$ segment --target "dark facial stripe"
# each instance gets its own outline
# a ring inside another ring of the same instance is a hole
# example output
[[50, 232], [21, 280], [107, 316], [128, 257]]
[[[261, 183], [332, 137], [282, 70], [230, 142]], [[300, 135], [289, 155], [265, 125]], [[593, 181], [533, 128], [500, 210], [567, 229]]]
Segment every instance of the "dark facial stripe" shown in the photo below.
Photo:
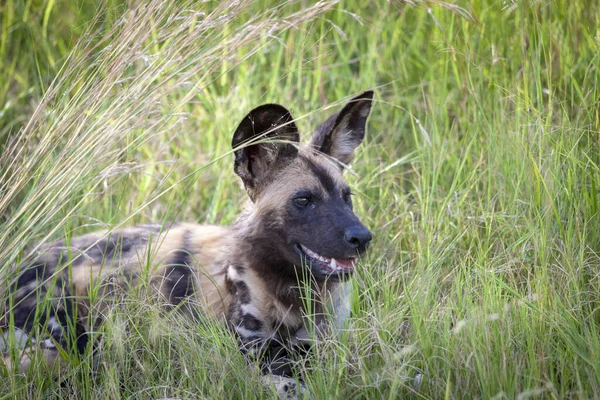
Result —
[[325, 189], [327, 193], [332, 193], [336, 188], [336, 184], [333, 178], [326, 169], [304, 156], [300, 156], [305, 163], [307, 167], [312, 173], [313, 175], [317, 177]]

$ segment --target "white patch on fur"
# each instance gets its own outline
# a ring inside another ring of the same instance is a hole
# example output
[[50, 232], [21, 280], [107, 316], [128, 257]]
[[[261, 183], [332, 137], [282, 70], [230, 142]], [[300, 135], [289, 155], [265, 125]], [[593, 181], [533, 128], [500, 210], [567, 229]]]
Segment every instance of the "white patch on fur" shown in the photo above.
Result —
[[300, 383], [296, 382], [296, 380], [292, 378], [275, 375], [264, 375], [261, 379], [264, 384], [275, 388], [277, 395], [279, 399], [294, 400], [300, 398], [304, 398], [308, 394], [310, 399], [312, 398], [305, 387]]
[[236, 326], [235, 329], [238, 334], [243, 338], [246, 338], [254, 336], [262, 338], [266, 337], [265, 336], [264, 332], [261, 330], [250, 330], [245, 328], [241, 326]]
[[53, 340], [49, 338], [40, 342], [40, 347], [44, 348], [45, 349], [56, 349], [56, 346]]
[[352, 153], [358, 145], [356, 139], [352, 136], [353, 132], [348, 126], [347, 121], [343, 120], [341, 125], [336, 128], [335, 136], [332, 147], [332, 153], [346, 156]]
[[55, 333], [60, 332], [60, 336], [62, 336], [62, 327], [57, 321], [55, 317], [52, 317], [48, 320], [47, 325], [48, 329], [51, 335], [55, 337]]
[[258, 318], [260, 317], [260, 312], [258, 308], [253, 304], [251, 303], [247, 303], [249, 304], [242, 304], [241, 306], [241, 310], [243, 314], [251, 315], [252, 316]]
[[227, 276], [232, 282], [236, 282], [241, 281], [241, 277], [237, 271], [233, 266], [229, 266], [227, 272]]
[[331, 292], [331, 296], [328, 302], [328, 307], [333, 318], [334, 327], [339, 330], [343, 329], [351, 313], [351, 302], [352, 288], [350, 282], [340, 282], [338, 286]]

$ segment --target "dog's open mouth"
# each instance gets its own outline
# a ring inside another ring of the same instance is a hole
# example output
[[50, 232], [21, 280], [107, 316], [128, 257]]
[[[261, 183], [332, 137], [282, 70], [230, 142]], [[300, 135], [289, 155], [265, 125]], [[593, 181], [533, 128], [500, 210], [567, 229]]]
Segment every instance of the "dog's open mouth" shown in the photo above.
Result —
[[322, 275], [341, 275], [353, 273], [356, 263], [357, 257], [345, 258], [331, 258], [322, 256], [315, 252], [300, 244], [295, 245], [297, 252], [304, 258], [306, 262], [312, 264], [313, 269], [316, 268]]

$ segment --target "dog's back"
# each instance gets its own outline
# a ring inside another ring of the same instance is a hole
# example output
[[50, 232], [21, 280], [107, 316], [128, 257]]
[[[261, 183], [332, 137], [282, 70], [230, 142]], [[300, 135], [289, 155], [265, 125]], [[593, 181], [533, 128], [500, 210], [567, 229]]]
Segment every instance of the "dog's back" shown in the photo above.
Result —
[[155, 225], [144, 225], [111, 231], [100, 231], [40, 246], [26, 256], [26, 261], [14, 273], [18, 275], [10, 290], [10, 298], [1, 325], [7, 328], [11, 318], [21, 337], [32, 331], [36, 325], [48, 327], [49, 337], [45, 339], [46, 353], [57, 350], [56, 345], [67, 347], [71, 338], [66, 337], [65, 327], [69, 325], [69, 320], [76, 320], [77, 334], [77, 346], [81, 352], [88, 344], [86, 332], [98, 329], [106, 308], [143, 282], [148, 283], [157, 295], [158, 302], [175, 308], [186, 302], [184, 309], [192, 312], [199, 310], [209, 316], [224, 319], [231, 297], [225, 287], [226, 265], [221, 261], [232, 228], [188, 223], [176, 223], [169, 226]]

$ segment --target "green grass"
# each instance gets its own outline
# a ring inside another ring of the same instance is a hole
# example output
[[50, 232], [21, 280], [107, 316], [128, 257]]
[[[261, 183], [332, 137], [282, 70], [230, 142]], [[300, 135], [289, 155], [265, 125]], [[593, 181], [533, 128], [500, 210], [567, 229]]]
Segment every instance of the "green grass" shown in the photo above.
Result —
[[[305, 374], [307, 386], [316, 399], [337, 398], [594, 398], [600, 396], [600, 218], [598, 211], [600, 188], [599, 42], [600, 8], [596, 1], [515, 2], [473, 1], [460, 7], [438, 1], [343, 2], [309, 12], [310, 1], [278, 7], [263, 0], [228, 8], [228, 2], [169, 6], [158, 1], [134, 14], [118, 1], [107, 1], [104, 14], [97, 16], [88, 2], [8, 0], [0, 5], [0, 266], [17, 262], [27, 244], [119, 225], [175, 219], [230, 224], [243, 206], [244, 196], [234, 177], [229, 146], [233, 129], [249, 109], [264, 102], [278, 102], [291, 109], [305, 135], [351, 95], [371, 87], [377, 91], [366, 139], [347, 177], [356, 193], [356, 210], [374, 233], [374, 242], [356, 277], [353, 315], [345, 334], [316, 348]], [[256, 370], [248, 368], [230, 336], [217, 324], [190, 325], [174, 316], [166, 318], [135, 298], [111, 313], [104, 328], [103, 361], [93, 367], [91, 357], [71, 363], [64, 388], [41, 371], [25, 377], [10, 374], [0, 378], [0, 391], [7, 398], [255, 398], [270, 395]]]

